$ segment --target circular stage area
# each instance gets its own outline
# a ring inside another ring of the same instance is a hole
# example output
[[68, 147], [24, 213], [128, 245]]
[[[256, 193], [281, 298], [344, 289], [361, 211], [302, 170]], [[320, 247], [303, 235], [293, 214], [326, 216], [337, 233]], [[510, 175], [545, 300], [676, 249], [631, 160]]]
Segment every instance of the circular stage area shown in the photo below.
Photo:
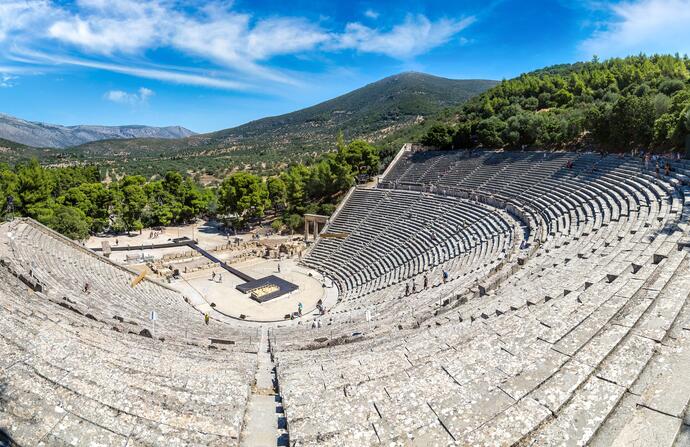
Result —
[[174, 281], [170, 284], [185, 295], [196, 300], [200, 298], [210, 304], [215, 304], [215, 310], [227, 316], [248, 321], [268, 322], [285, 320], [285, 316], [298, 311], [299, 303], [302, 303], [302, 314], [307, 315], [315, 311], [318, 301], [324, 299], [327, 289], [323, 287], [320, 277], [309, 276], [313, 271], [297, 265], [294, 260], [271, 260], [254, 258], [231, 266], [256, 279], [274, 276], [299, 286], [296, 291], [261, 303], [254, 300], [249, 293], [243, 293], [235, 288], [246, 282], [220, 267], [200, 271], [182, 275], [182, 279]]

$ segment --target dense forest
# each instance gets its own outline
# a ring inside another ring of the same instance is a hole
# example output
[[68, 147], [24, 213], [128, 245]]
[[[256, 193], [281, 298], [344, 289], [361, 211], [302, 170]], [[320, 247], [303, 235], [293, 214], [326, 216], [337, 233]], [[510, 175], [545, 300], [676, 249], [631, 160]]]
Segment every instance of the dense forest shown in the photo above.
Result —
[[269, 215], [274, 230], [300, 229], [304, 212], [332, 214], [339, 197], [353, 185], [357, 177], [370, 177], [379, 171], [378, 149], [362, 141], [354, 141], [346, 145], [340, 137], [335, 152], [325, 154], [311, 164], [294, 164], [278, 175], [263, 178], [249, 172], [237, 172], [227, 176], [219, 185], [203, 187], [188, 176], [172, 170], [156, 180], [137, 175], [128, 175], [109, 183], [104, 182], [97, 166], [43, 167], [35, 160], [14, 165], [0, 164], [0, 215], [4, 218], [20, 215], [31, 217], [73, 239], [82, 240], [94, 233], [136, 231], [146, 227], [187, 223], [198, 217], [219, 218], [235, 228], [242, 228], [248, 223], [258, 221]]
[[685, 150], [690, 129], [690, 59], [686, 56], [641, 56], [636, 56], [599, 61], [596, 57], [590, 62], [553, 66], [507, 80], [472, 99], [459, 108], [447, 110], [418, 130], [425, 131], [418, 140], [422, 143], [442, 148], [484, 147], [489, 148], [539, 148], [543, 149], [582, 148], [617, 152], [638, 149], [663, 151], [674, 150]]

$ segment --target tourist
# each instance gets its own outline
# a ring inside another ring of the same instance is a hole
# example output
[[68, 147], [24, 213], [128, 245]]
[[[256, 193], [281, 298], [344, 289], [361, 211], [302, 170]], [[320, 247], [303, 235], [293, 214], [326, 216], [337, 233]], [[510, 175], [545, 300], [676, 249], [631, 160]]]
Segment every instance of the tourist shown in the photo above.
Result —
[[210, 316], [208, 312], [204, 315], [205, 324], [208, 325], [210, 320]]
[[222, 283], [222, 274], [218, 274], [218, 283]]
[[277, 269], [278, 273], [281, 273], [281, 266], [279, 262], [277, 265]]
[[320, 330], [321, 326], [321, 320], [318, 320], [317, 323], [317, 328], [319, 328]]
[[90, 285], [87, 281], [84, 285], [83, 291], [87, 294], [90, 293]]
[[412, 293], [416, 293], [416, 284], [414, 280], [412, 280]]
[[302, 316], [303, 305], [300, 301], [298, 304], [298, 315], [301, 316]]
[[212, 272], [212, 278], [211, 278], [213, 282], [215, 279], [216, 273], [214, 272]]
[[428, 276], [425, 274], [423, 279], [424, 283], [424, 289], [427, 289], [428, 285]]
[[116, 246], [120, 245], [119, 244], [119, 239], [116, 238], [115, 243]]
[[670, 174], [671, 169], [670, 162], [668, 161], [666, 161], [664, 166], [664, 170], [665, 176], [669, 176]]
[[659, 178], [659, 174], [660, 170], [659, 164], [660, 163], [656, 162], [655, 169], [655, 174], [656, 178]]
[[408, 296], [409, 294], [409, 289], [410, 291], [409, 284], [410, 283], [406, 283], [405, 296]]
[[449, 275], [447, 271], [443, 270], [443, 283], [446, 283], [449, 277]]

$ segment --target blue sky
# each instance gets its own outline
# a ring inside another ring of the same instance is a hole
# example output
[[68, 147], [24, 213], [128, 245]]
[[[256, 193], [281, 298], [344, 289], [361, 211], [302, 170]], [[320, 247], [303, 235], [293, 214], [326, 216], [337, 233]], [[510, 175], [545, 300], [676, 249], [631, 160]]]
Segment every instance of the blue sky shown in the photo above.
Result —
[[621, 2], [500, 0], [464, 1], [336, 1], [115, 0], [0, 0], [0, 111], [26, 119], [61, 124], [122, 124], [181, 125], [198, 132], [222, 129], [265, 116], [288, 112], [322, 101], [400, 71], [414, 70], [452, 78], [507, 78], [547, 65], [589, 59], [595, 54], [602, 58], [647, 52], [686, 53], [690, 51], [690, 0], [633, 0]]

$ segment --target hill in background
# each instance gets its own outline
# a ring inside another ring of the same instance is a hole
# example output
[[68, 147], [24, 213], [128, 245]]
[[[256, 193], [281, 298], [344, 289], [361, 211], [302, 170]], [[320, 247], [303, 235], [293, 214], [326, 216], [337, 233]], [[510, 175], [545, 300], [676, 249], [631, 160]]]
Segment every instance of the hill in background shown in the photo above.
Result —
[[[274, 165], [334, 149], [338, 133], [342, 131], [346, 140], [362, 138], [374, 143], [397, 131], [413, 126], [423, 118], [434, 114], [445, 108], [458, 105], [498, 83], [490, 80], [455, 80], [414, 72], [406, 72], [383, 79], [346, 94], [313, 106], [287, 114], [255, 120], [237, 127], [175, 140], [152, 139], [108, 140], [85, 144], [70, 150], [73, 155], [82, 159], [110, 160], [115, 156], [126, 162], [136, 161], [137, 166], [131, 165], [134, 170], [146, 169], [146, 160], [154, 158], [168, 160], [170, 166], [180, 165], [184, 171], [201, 168], [211, 170], [232, 164], [239, 167]], [[186, 165], [176, 161], [186, 160]]]
[[194, 135], [194, 132], [179, 126], [155, 127], [138, 125], [112, 126], [85, 125], [65, 126], [29, 121], [7, 115], [0, 114], [0, 138], [32, 147], [61, 148], [80, 145], [88, 142], [107, 139], [127, 139], [148, 137], [153, 138], [180, 138]]

